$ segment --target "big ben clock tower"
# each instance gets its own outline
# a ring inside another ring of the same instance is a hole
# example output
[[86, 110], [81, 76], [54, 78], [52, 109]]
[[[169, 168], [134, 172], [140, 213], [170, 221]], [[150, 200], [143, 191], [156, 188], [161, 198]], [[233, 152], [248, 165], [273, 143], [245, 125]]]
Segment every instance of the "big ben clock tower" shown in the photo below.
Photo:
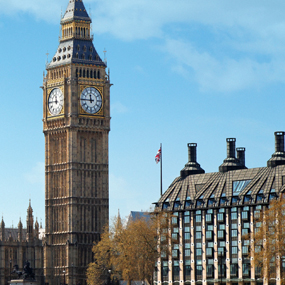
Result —
[[70, 0], [66, 11], [61, 21], [62, 33], [57, 51], [51, 61], [47, 66], [47, 74], [44, 80], [43, 91], [43, 126], [45, 138], [45, 197], [46, 241], [44, 247], [44, 273], [47, 283], [54, 284], [65, 282], [70, 285], [85, 284], [87, 266], [92, 260], [92, 248], [93, 242], [98, 240], [103, 228], [108, 222], [109, 203], [108, 178], [108, 135], [110, 128], [110, 85], [109, 76], [105, 73], [106, 65], [101, 59], [92, 43], [91, 26], [91, 20], [81, 0]]

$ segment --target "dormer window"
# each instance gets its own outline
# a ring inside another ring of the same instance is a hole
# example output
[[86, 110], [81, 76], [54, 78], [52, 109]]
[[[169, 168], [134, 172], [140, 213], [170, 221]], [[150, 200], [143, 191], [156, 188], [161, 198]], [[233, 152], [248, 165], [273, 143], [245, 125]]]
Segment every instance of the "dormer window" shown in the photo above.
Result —
[[80, 51], [80, 45], [77, 45], [77, 50]]

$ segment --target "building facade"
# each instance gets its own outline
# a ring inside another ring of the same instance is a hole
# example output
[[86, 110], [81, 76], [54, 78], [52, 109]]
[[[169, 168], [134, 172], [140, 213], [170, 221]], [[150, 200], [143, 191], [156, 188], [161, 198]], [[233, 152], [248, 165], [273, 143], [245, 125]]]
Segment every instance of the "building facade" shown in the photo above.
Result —
[[[180, 176], [176, 178], [156, 204], [156, 210], [170, 212], [172, 213], [172, 236], [171, 253], [158, 259], [155, 276], [156, 284], [168, 283], [193, 284], [221, 283], [234, 284], [268, 284], [268, 280], [262, 280], [260, 269], [253, 267], [253, 252], [249, 253], [249, 245], [254, 246], [253, 238], [246, 240], [244, 236], [254, 232], [254, 218], [259, 216], [260, 212], [267, 207], [270, 201], [285, 191], [285, 167], [284, 132], [275, 132], [275, 152], [267, 163], [267, 167], [248, 169], [245, 165], [245, 148], [235, 148], [236, 139], [227, 139], [227, 157], [219, 167], [219, 172], [213, 173], [206, 173], [197, 162], [196, 155], [196, 144], [188, 144], [189, 161], [181, 171]], [[285, 270], [283, 262], [281, 267], [277, 268], [275, 284], [281, 284], [281, 274]]]
[[44, 246], [44, 268], [45, 282], [51, 284], [59, 284], [65, 278], [67, 284], [86, 284], [86, 267], [92, 260], [92, 246], [94, 241], [98, 241], [103, 228], [108, 222], [109, 207], [108, 178], [108, 135], [110, 128], [110, 83], [109, 76], [106, 72], [106, 62], [102, 61], [93, 44], [93, 37], [91, 33], [91, 20], [81, 0], [70, 0], [66, 11], [61, 21], [61, 36], [57, 50], [51, 61], [47, 66], [47, 73], [44, 79], [43, 88], [43, 129], [45, 137], [45, 218], [46, 234]]
[[0, 224], [0, 285], [6, 285], [12, 279], [16, 279], [17, 275], [11, 274], [14, 265], [18, 265], [21, 272], [27, 259], [29, 261], [34, 271], [36, 280], [38, 280], [40, 284], [44, 284], [43, 265], [43, 247], [41, 237], [41, 229], [37, 220], [34, 222], [32, 206], [31, 208], [31, 201], [27, 210], [26, 228], [24, 228], [20, 218], [17, 228], [6, 228], [3, 218]]

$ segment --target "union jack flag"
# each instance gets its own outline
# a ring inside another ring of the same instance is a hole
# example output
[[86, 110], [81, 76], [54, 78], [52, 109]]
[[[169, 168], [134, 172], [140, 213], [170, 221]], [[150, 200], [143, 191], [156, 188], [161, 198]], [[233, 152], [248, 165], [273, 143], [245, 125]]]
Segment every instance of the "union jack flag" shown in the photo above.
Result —
[[159, 163], [161, 159], [161, 148], [160, 148], [157, 153], [155, 157], [156, 164], [157, 163]]

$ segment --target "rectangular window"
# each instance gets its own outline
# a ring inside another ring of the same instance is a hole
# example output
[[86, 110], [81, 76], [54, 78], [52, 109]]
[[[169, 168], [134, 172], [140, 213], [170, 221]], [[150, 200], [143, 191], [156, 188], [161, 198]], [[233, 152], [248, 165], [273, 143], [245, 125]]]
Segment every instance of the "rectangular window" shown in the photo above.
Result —
[[246, 222], [243, 224], [243, 228], [245, 228], [249, 229], [250, 227], [250, 223]]
[[237, 218], [237, 212], [233, 212], [232, 214], [231, 212], [231, 220], [236, 220]]
[[196, 268], [197, 275], [202, 275], [202, 266], [201, 265], [197, 265]]
[[214, 243], [212, 242], [208, 242], [207, 247], [209, 247], [213, 248], [214, 247]]
[[200, 215], [196, 215], [196, 222], [201, 222], [202, 220], [202, 216]]
[[243, 275], [249, 275], [249, 264], [245, 263], [242, 265], [242, 271]]
[[185, 257], [190, 257], [191, 252], [190, 249], [185, 249]]
[[219, 224], [219, 230], [225, 230], [225, 224]]
[[178, 227], [174, 227], [172, 231], [174, 232], [172, 233], [179, 233], [179, 228]]
[[243, 211], [242, 214], [242, 220], [248, 220], [248, 214], [250, 213], [246, 212]]
[[185, 274], [186, 276], [190, 276], [191, 272], [191, 265], [185, 265], [184, 270], [185, 268]]
[[254, 211], [254, 218], [258, 219], [259, 217], [260, 219], [260, 211]]
[[232, 242], [232, 246], [238, 246], [238, 241], [237, 240], [233, 240]]
[[219, 247], [218, 250], [218, 255], [224, 255], [225, 251], [224, 247]]
[[174, 233], [172, 233], [172, 240], [174, 241], [178, 241], [178, 234]]
[[200, 226], [196, 226], [196, 231], [202, 231], [202, 227]]
[[212, 214], [206, 214], [206, 222], [210, 222], [211, 224], [212, 220]]
[[226, 242], [224, 241], [220, 241], [219, 244], [220, 247], [225, 247], [226, 246]]
[[232, 254], [238, 254], [238, 247], [232, 247]]
[[176, 275], [176, 277], [179, 276], [180, 270], [179, 266], [179, 262], [178, 261], [174, 261], [173, 273], [175, 277]]
[[218, 222], [224, 222], [224, 214], [222, 213], [218, 213], [217, 218]]
[[184, 216], [184, 223], [190, 223], [190, 217], [188, 216]]
[[213, 273], [214, 273], [213, 269], [213, 265], [207, 265], [206, 270], [207, 277], [213, 277]]
[[190, 232], [190, 227], [184, 227], [184, 232]]
[[201, 239], [202, 237], [202, 233], [200, 232], [196, 232], [196, 239]]
[[202, 248], [202, 243], [196, 243], [196, 248]]
[[248, 246], [242, 246], [242, 254], [247, 255], [248, 253]]
[[214, 226], [213, 228], [213, 225], [207, 225], [207, 229], [208, 231], [213, 230]]
[[231, 233], [232, 238], [233, 237], [237, 237], [238, 235], [238, 231], [236, 230], [232, 230]]
[[224, 239], [224, 230], [219, 230], [218, 233], [218, 238], [220, 239]]
[[190, 243], [185, 243], [185, 246], [184, 244], [185, 249], [190, 249], [191, 247]]
[[237, 264], [231, 264], [230, 267], [230, 272], [231, 276], [235, 276], [236, 278], [237, 274]]
[[162, 275], [165, 276], [169, 275], [168, 274], [168, 262], [167, 261], [163, 261]]
[[249, 231], [248, 229], [242, 229], [242, 235], [246, 235], [250, 232]]
[[233, 229], [237, 229], [238, 228], [238, 224], [232, 224], [231, 227]]
[[206, 254], [208, 257], [212, 256], [213, 248], [206, 248]]
[[178, 222], [178, 218], [176, 217], [172, 217], [172, 224], [175, 224], [175, 226]]
[[202, 256], [202, 249], [196, 249], [196, 256]]
[[210, 231], [206, 231], [206, 239], [211, 240], [213, 235], [211, 234], [214, 232]]
[[172, 250], [172, 257], [174, 258], [178, 258], [178, 250]]
[[190, 238], [190, 233], [184, 233], [184, 238], [185, 240], [189, 240]]

